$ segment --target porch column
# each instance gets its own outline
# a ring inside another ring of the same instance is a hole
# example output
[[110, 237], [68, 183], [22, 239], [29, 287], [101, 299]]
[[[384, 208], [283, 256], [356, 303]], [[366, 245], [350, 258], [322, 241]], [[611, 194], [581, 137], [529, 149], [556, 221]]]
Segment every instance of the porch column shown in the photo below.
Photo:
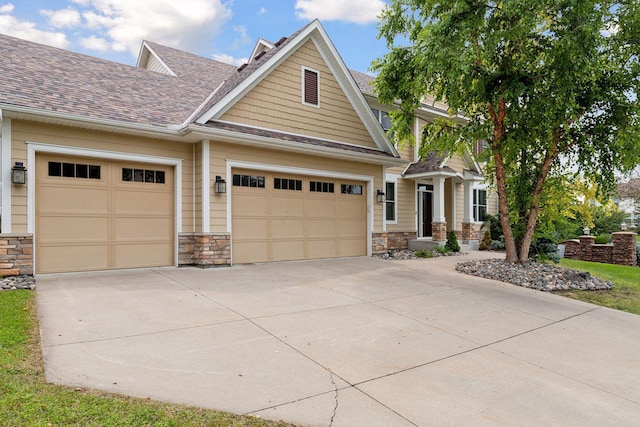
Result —
[[475, 240], [475, 234], [473, 212], [473, 190], [474, 180], [463, 180], [464, 190], [464, 202], [463, 211], [464, 213], [462, 227], [462, 242], [466, 244], [471, 240]]
[[446, 228], [445, 205], [445, 191], [444, 187], [445, 181], [445, 177], [433, 177], [433, 207], [432, 230], [433, 241], [440, 242], [446, 241]]

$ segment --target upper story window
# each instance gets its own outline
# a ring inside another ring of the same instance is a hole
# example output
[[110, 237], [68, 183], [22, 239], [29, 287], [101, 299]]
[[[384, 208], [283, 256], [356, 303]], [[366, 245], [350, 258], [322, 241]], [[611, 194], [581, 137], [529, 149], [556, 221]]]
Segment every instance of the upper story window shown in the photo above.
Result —
[[381, 125], [385, 133], [389, 131], [391, 127], [391, 123], [390, 118], [388, 112], [372, 108], [372, 111], [374, 115], [378, 121]]
[[303, 104], [312, 106], [319, 107], [319, 98], [320, 94], [319, 89], [319, 71], [308, 68], [303, 66], [302, 71], [302, 86], [303, 98], [302, 100]]
[[473, 145], [473, 153], [476, 157], [483, 153], [485, 150], [489, 148], [488, 142], [483, 140], [478, 140], [480, 141], [476, 141]]

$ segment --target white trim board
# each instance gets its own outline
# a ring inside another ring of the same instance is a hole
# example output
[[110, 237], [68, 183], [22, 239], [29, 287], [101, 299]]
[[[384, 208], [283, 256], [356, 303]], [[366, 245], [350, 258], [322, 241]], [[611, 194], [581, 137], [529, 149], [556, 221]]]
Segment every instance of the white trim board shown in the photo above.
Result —
[[[82, 157], [91, 157], [109, 160], [126, 161], [174, 166], [174, 204], [175, 218], [174, 225], [175, 229], [174, 236], [174, 265], [177, 266], [179, 261], [178, 254], [179, 234], [182, 230], [182, 163], [183, 159], [135, 154], [56, 145], [27, 141], [27, 159], [29, 167], [27, 171], [28, 192], [27, 190], [27, 233], [35, 234], [35, 158], [37, 153], [58, 154]], [[35, 273], [35, 250], [36, 240], [34, 234], [33, 245], [33, 265]]]
[[[12, 233], [12, 199], [11, 158], [12, 140], [11, 119], [6, 117], [2, 117], [2, 112], [0, 111], [1, 126], [0, 127], [0, 154], [1, 192], [1, 206], [2, 228], [2, 233]], [[27, 162], [27, 167], [31, 164]]]

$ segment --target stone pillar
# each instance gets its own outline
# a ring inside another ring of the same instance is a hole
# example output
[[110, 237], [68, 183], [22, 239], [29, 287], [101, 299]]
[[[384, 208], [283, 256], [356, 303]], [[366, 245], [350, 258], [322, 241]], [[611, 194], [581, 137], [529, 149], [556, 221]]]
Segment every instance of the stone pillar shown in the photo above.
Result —
[[382, 232], [378, 233], [374, 232], [372, 235], [372, 254], [382, 254], [388, 251], [388, 232]]
[[33, 234], [0, 234], [0, 276], [6, 277], [8, 276], [29, 275], [33, 275]]
[[434, 242], [446, 242], [447, 238], [447, 235], [446, 222], [435, 222], [435, 220], [432, 224], [432, 238]]
[[615, 264], [630, 266], [637, 266], [636, 239], [636, 233], [630, 232], [618, 232], [616, 233], [612, 233], [613, 251], [612, 262]]
[[179, 265], [192, 265], [204, 268], [226, 266], [231, 266], [231, 247], [230, 234], [226, 233], [181, 233], [179, 237]]
[[475, 223], [463, 222], [462, 225], [462, 230], [461, 239], [462, 243], [468, 244], [470, 240], [476, 240]]
[[445, 177], [433, 177], [433, 206], [432, 229], [432, 239], [436, 242], [442, 242], [446, 241], [446, 228], [445, 205], [444, 201], [445, 195], [444, 182], [445, 184]]
[[595, 237], [590, 235], [583, 235], [579, 237], [580, 245], [578, 252], [578, 259], [585, 261], [592, 261], [592, 246], [594, 245]]

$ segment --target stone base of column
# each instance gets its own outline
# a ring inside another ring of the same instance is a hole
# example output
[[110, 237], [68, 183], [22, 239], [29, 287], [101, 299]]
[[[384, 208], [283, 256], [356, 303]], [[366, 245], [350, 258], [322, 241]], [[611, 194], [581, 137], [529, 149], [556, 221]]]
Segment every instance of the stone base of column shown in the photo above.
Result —
[[203, 268], [231, 266], [230, 247], [230, 235], [227, 233], [180, 233], [179, 238], [179, 266], [191, 265]]
[[473, 223], [462, 223], [462, 226], [461, 241], [463, 244], [467, 244], [472, 240], [476, 240], [476, 235], [475, 224]]
[[432, 240], [436, 242], [446, 242], [447, 238], [446, 222], [433, 222], [432, 225]]

